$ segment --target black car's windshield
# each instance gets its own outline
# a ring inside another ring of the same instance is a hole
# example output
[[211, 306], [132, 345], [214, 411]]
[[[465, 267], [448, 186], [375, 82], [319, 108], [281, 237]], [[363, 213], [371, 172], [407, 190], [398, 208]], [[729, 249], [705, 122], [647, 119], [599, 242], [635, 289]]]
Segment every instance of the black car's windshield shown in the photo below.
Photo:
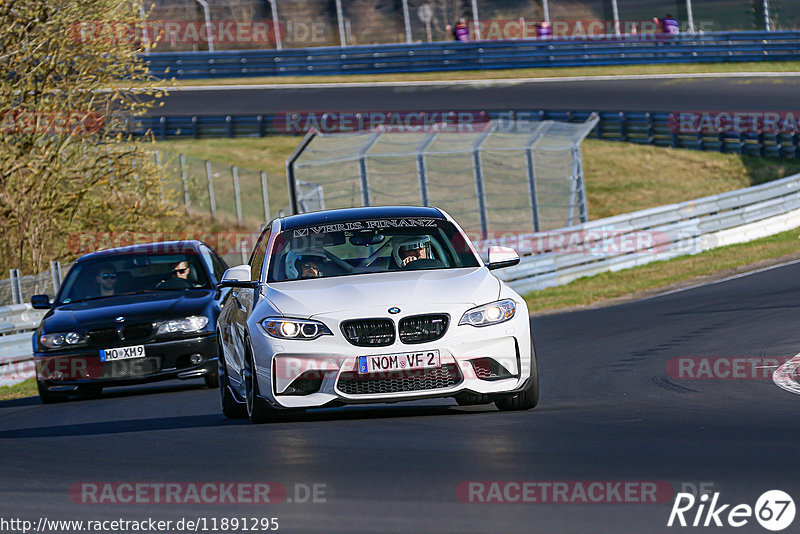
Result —
[[282, 232], [276, 239], [272, 252], [268, 282], [406, 270], [448, 269], [480, 266], [478, 261], [462, 235], [453, 224], [445, 220], [418, 218], [363, 220], [293, 229]]
[[78, 262], [70, 271], [64, 281], [58, 304], [64, 304], [85, 300], [145, 292], [210, 288], [210, 283], [198, 256], [192, 252], [166, 254], [148, 253], [116, 254]]

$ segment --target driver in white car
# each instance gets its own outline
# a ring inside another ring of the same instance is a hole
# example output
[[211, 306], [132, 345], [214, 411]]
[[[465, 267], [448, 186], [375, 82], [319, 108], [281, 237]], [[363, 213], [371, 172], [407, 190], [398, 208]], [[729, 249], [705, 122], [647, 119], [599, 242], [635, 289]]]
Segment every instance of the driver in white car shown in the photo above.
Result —
[[424, 235], [420, 236], [411, 236], [395, 237], [393, 244], [393, 257], [398, 266], [404, 267], [413, 261], [432, 257], [430, 236]]

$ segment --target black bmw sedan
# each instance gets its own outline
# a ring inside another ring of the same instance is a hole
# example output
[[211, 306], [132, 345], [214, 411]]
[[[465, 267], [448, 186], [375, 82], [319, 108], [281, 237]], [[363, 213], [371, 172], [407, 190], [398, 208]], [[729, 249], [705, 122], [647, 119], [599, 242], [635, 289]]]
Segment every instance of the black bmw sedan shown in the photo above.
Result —
[[215, 287], [228, 265], [210, 246], [196, 240], [142, 244], [90, 253], [78, 259], [69, 271], [53, 301], [46, 295], [35, 295], [32, 299], [33, 308], [48, 310], [33, 338], [33, 349], [37, 370], [37, 384], [41, 400], [46, 403], [62, 400], [73, 394], [88, 396], [98, 395], [103, 387], [133, 384], [170, 379], [203, 378], [209, 387], [218, 387], [218, 350], [215, 330], [221, 296]]

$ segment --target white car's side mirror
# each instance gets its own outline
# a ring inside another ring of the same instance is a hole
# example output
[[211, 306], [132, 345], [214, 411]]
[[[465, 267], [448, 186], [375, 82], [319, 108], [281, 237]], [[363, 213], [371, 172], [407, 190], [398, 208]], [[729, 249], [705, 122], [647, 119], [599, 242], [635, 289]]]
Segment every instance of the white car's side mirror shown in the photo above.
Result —
[[491, 270], [517, 265], [520, 261], [520, 257], [514, 249], [508, 247], [498, 246], [492, 246], [489, 248], [487, 268]]
[[249, 288], [255, 288], [259, 283], [251, 280], [251, 267], [248, 265], [240, 265], [227, 269], [224, 274], [221, 281], [217, 285], [218, 288], [228, 287]]

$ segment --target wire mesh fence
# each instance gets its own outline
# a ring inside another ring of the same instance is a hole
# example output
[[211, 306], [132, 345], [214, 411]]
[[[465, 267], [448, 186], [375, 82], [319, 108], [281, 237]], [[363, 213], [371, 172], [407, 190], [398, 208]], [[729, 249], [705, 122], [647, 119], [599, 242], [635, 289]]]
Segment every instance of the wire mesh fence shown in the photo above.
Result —
[[[208, 13], [195, 0], [158, 0], [150, 11], [148, 20], [158, 23], [149, 30], [152, 35], [161, 34], [156, 51], [208, 50], [209, 33], [216, 49], [291, 48], [392, 43], [445, 41], [454, 39], [454, 27], [460, 18], [466, 19], [470, 32], [470, 39], [509, 39], [536, 38], [539, 24], [547, 20], [555, 37], [576, 37], [582, 35], [611, 35], [617, 33], [658, 32], [653, 17], [663, 18], [669, 14], [678, 22], [681, 32], [696, 32], [746, 30], [795, 30], [800, 28], [800, 4], [795, 0], [544, 0], [329, 0], [218, 0], [208, 3]], [[210, 31], [206, 27], [206, 16], [210, 24]]]
[[264, 171], [233, 165], [228, 165], [179, 154], [165, 153], [158, 150], [154, 156], [162, 165], [164, 181], [169, 187], [178, 189], [171, 191], [173, 198], [177, 198], [187, 213], [206, 215], [218, 221], [249, 228], [259, 228], [273, 217], [286, 210], [287, 189], [285, 176], [269, 175]]
[[[296, 181], [313, 181], [320, 196], [320, 209], [378, 205], [434, 205], [447, 211], [466, 229], [482, 236], [501, 231], [541, 231], [559, 228], [588, 220], [580, 144], [600, 119], [593, 114], [585, 123], [562, 123], [550, 121], [491, 120], [468, 132], [436, 131], [363, 131], [355, 133], [310, 133], [306, 147], [290, 165], [290, 171]], [[297, 211], [314, 211], [299, 204]]]

